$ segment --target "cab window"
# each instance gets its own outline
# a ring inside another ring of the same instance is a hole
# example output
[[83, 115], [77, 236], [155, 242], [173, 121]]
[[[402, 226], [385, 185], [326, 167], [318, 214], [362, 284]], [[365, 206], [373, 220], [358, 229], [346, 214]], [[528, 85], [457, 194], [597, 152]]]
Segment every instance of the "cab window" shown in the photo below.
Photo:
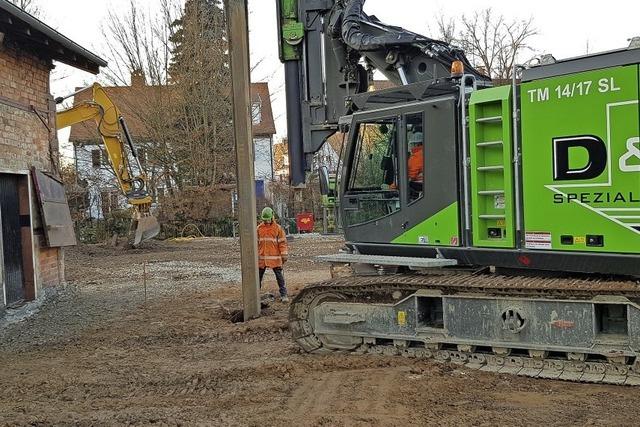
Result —
[[360, 191], [397, 190], [397, 127], [395, 119], [358, 124], [357, 142], [354, 155], [353, 171], [350, 181], [349, 190], [356, 192]]
[[350, 177], [348, 183], [347, 195], [352, 203], [351, 208], [345, 210], [344, 221], [347, 226], [359, 224], [377, 219], [395, 212], [400, 209], [398, 185], [398, 146], [397, 121], [393, 119], [385, 119], [358, 123], [357, 136]]
[[417, 113], [415, 114], [410, 114], [406, 116], [406, 132], [405, 139], [407, 142], [407, 162], [406, 175], [405, 179], [407, 183], [408, 195], [408, 203], [412, 203], [423, 197], [424, 181], [424, 168], [425, 164], [424, 145], [423, 113]]

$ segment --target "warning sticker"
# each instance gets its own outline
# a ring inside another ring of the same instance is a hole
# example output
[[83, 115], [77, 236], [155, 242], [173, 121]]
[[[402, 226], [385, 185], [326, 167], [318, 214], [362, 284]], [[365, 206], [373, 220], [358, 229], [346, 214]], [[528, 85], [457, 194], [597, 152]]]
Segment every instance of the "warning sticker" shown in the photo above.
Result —
[[397, 314], [397, 321], [399, 326], [405, 326], [406, 324], [406, 312], [404, 311], [398, 311]]
[[525, 247], [528, 249], [552, 249], [552, 238], [551, 233], [547, 232], [525, 232]]

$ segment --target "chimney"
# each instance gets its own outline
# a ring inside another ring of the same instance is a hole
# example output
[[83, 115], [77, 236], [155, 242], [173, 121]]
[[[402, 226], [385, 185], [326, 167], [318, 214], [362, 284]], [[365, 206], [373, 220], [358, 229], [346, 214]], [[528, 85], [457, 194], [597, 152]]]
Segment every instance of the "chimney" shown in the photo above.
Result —
[[145, 77], [144, 72], [140, 69], [138, 69], [131, 72], [131, 87], [136, 87], [145, 86]]

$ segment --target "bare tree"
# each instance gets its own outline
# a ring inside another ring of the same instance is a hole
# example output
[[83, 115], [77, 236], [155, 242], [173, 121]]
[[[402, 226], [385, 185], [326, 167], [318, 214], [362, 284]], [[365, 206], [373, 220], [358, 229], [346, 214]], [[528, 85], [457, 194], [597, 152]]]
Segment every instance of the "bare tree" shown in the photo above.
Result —
[[172, 64], [170, 70], [172, 81], [178, 89], [176, 98], [180, 106], [176, 123], [182, 136], [181, 145], [176, 147], [179, 158], [184, 161], [178, 166], [181, 179], [185, 185], [202, 186], [228, 182], [235, 180], [233, 171], [235, 163], [232, 123], [231, 77], [228, 54], [228, 42], [225, 13], [219, 0], [187, 0], [183, 15], [175, 24], [176, 32], [172, 40], [174, 42]]
[[220, 0], [160, 0], [160, 7], [149, 11], [140, 7], [139, 2], [130, 0], [127, 9], [111, 12], [103, 29], [109, 67], [102, 75], [110, 86], [128, 86], [117, 92], [129, 94], [114, 100], [137, 131], [134, 135], [138, 147], [144, 147], [147, 160], [145, 165], [152, 193], [162, 194], [164, 188], [170, 196], [182, 198], [198, 194], [187, 190], [194, 187], [210, 187], [235, 181], [235, 168], [229, 67], [225, 17]]
[[[235, 182], [235, 162], [232, 126], [232, 106], [226, 20], [221, 0], [160, 0], [160, 5], [150, 9], [143, 8], [138, 1], [129, 0], [127, 8], [110, 13], [102, 29], [109, 66], [102, 74], [108, 86], [126, 86], [112, 92], [120, 94], [113, 99], [129, 123], [137, 146], [144, 148], [146, 159], [145, 166], [152, 195], [165, 207], [192, 203], [196, 205], [202, 201], [202, 195]], [[86, 186], [105, 186], [107, 183], [85, 173]], [[215, 211], [208, 208], [209, 215], [216, 215]]]
[[43, 12], [39, 4], [39, 0], [9, 0], [10, 2], [24, 10], [26, 12], [36, 17], [41, 17]]
[[104, 72], [106, 79], [111, 83], [118, 85], [124, 85], [128, 83], [131, 72], [136, 71], [142, 71], [150, 84], [155, 85], [167, 84], [169, 66], [171, 55], [171, 38], [174, 34], [173, 22], [181, 15], [181, 0], [161, 0], [160, 8], [153, 14], [141, 9], [135, 0], [130, 0], [128, 9], [123, 12], [119, 11], [109, 11], [107, 22], [102, 28], [108, 54], [109, 66]]
[[511, 78], [515, 64], [523, 60], [522, 56], [527, 52], [532, 53], [533, 49], [529, 43], [532, 37], [538, 34], [533, 22], [533, 18], [510, 20], [488, 8], [474, 12], [471, 16], [463, 15], [459, 21], [440, 15], [437, 21], [437, 38], [456, 44], [464, 49], [471, 62], [493, 79], [502, 80]]
[[446, 17], [442, 14], [437, 16], [437, 21], [436, 23], [437, 27], [438, 39], [450, 44], [454, 44], [457, 42], [456, 35], [456, 21], [450, 17]]
[[[175, 116], [173, 97], [174, 88], [169, 81], [169, 67], [171, 55], [171, 38], [174, 34], [173, 23], [182, 14], [183, 0], [161, 0], [159, 8], [152, 13], [140, 8], [137, 2], [130, 0], [128, 8], [123, 11], [111, 11], [102, 31], [106, 44], [107, 58], [110, 66], [103, 72], [103, 77], [111, 86], [130, 86], [128, 96], [118, 99], [119, 107], [126, 110], [129, 115], [127, 119], [135, 121], [137, 130], [143, 133], [135, 135], [137, 144], [143, 147], [148, 160], [146, 166], [151, 190], [154, 196], [158, 188], [165, 188], [170, 194], [174, 191], [177, 160], [173, 151], [173, 144], [175, 140], [175, 130], [171, 127]], [[135, 76], [143, 83], [135, 86], [131, 79]]]

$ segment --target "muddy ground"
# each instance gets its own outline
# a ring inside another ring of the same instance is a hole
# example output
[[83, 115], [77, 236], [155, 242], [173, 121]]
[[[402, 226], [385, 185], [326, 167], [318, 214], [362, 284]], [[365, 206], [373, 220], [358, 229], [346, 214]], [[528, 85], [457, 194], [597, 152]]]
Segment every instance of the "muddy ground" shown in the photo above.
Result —
[[[275, 302], [262, 318], [241, 325], [229, 322], [229, 312], [239, 307], [239, 247], [232, 239], [207, 239], [184, 242], [155, 242], [145, 249], [129, 251], [103, 246], [80, 246], [66, 252], [68, 285], [45, 303], [35, 315], [23, 321], [0, 325], [0, 425], [328, 425], [637, 425], [640, 388], [576, 384], [485, 373], [433, 362], [392, 357], [344, 355], [316, 356], [301, 354], [291, 340], [287, 328], [287, 306]], [[294, 240], [286, 274], [292, 295], [305, 283], [329, 277], [327, 267], [312, 260], [313, 255], [335, 252], [342, 243], [337, 239], [316, 237]], [[275, 293], [278, 287], [269, 271], [265, 288]], [[143, 270], [147, 271], [145, 303]]]

